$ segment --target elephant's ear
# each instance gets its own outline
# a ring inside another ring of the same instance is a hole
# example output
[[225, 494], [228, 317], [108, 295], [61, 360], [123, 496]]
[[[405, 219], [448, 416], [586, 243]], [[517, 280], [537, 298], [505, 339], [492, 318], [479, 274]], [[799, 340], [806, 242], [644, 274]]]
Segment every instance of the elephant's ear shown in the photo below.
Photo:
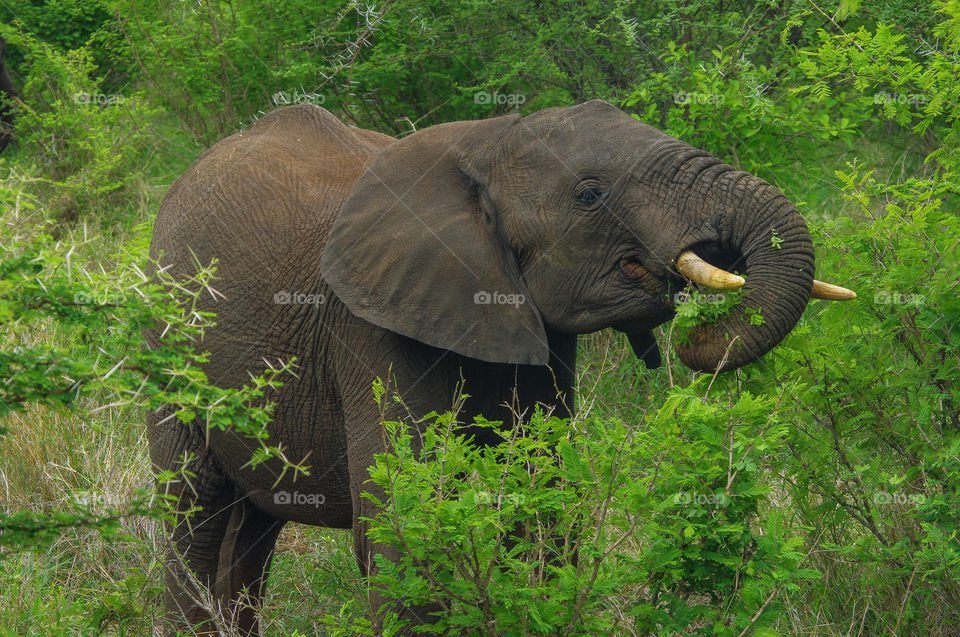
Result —
[[350, 311], [366, 321], [430, 345], [489, 362], [541, 365], [548, 362], [548, 347], [542, 320], [523, 282], [515, 255], [503, 237], [496, 208], [487, 189], [496, 158], [497, 141], [519, 118], [513, 115], [481, 121], [445, 124], [425, 129], [384, 148], [368, 167], [345, 202], [329, 236], [321, 261], [323, 276]]

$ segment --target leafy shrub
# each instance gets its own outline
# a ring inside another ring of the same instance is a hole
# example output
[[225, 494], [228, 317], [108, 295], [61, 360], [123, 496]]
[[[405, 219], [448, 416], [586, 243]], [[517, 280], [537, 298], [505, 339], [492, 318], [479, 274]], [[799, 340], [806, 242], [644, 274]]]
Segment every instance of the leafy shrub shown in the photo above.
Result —
[[60, 50], [69, 50], [81, 48], [90, 40], [91, 36], [112, 20], [108, 2], [100, 0], [12, 0], [0, 6], [0, 22], [8, 24], [16, 23], [25, 31], [39, 35], [44, 42]]
[[140, 96], [103, 93], [93, 76], [95, 69], [88, 50], [82, 47], [65, 54], [27, 33], [8, 32], [7, 39], [25, 54], [25, 61], [22, 68], [24, 103], [15, 122], [15, 138], [19, 142], [21, 158], [37, 164], [27, 172], [39, 171], [46, 176], [36, 194], [45, 200], [48, 212], [62, 220], [77, 220], [83, 210], [89, 217], [94, 210], [111, 220], [116, 215], [107, 214], [136, 193], [147, 163], [143, 158], [147, 155], [152, 134], [150, 121], [158, 115]]
[[317, 85], [317, 74], [309, 62], [309, 33], [330, 8], [301, 0], [286, 0], [280, 3], [261, 1], [239, 4], [214, 1], [191, 6], [172, 0], [148, 4], [127, 0], [118, 4], [118, 26], [139, 68], [139, 74], [155, 101], [175, 116], [199, 146], [205, 147], [253, 121], [258, 115], [286, 102], [276, 94], [302, 98]]
[[398, 601], [439, 605], [438, 624], [420, 629], [428, 633], [468, 635], [662, 633], [736, 635], [749, 627], [758, 632], [777, 618], [780, 596], [818, 574], [804, 565], [802, 529], [790, 526], [786, 512], [768, 498], [771, 469], [784, 448], [787, 423], [778, 411], [781, 399], [761, 399], [746, 393], [721, 401], [700, 396], [706, 378], [667, 396], [661, 409], [640, 425], [594, 419], [570, 422], [538, 413], [520, 428], [477, 420], [476, 427], [492, 427], [504, 438], [500, 445], [478, 449], [459, 431], [453, 414], [432, 415], [416, 430], [394, 421], [384, 424], [393, 451], [378, 456], [370, 479], [385, 489], [389, 499], [369, 530], [370, 539], [397, 547], [403, 554], [399, 565], [380, 559], [372, 582]]
[[[957, 276], [960, 223], [955, 213], [960, 186], [954, 175], [886, 184], [853, 162], [847, 171], [837, 173], [851, 210], [821, 229], [826, 266], [857, 289], [862, 297], [848, 308], [818, 307], [785, 342], [783, 370], [800, 383], [787, 408], [793, 422], [785, 471], [796, 518], [811, 529], [809, 538], [823, 537], [822, 548], [812, 560], [839, 586], [869, 599], [870, 609], [859, 622], [866, 633], [949, 635], [958, 622], [960, 546], [955, 530], [960, 526], [960, 461], [960, 308]], [[806, 604], [825, 608], [834, 616], [853, 611], [850, 603], [813, 588], [805, 592]]]

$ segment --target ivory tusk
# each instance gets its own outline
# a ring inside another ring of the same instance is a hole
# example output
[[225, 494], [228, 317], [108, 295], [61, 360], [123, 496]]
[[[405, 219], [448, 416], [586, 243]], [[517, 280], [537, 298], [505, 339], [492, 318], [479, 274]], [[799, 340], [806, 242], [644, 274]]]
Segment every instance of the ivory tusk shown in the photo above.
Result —
[[848, 289], [838, 286], [816, 280], [814, 280], [811, 292], [811, 297], [819, 299], [840, 301], [853, 300], [857, 298], [856, 293]]
[[[699, 284], [715, 289], [737, 289], [745, 285], [745, 279], [739, 276], [715, 267], [702, 259], [692, 251], [686, 250], [679, 256], [676, 263], [678, 271], [687, 278]], [[814, 280], [810, 297], [819, 299], [841, 301], [853, 300], [857, 298], [855, 292], [845, 288], [816, 280]]]
[[676, 264], [678, 270], [682, 275], [695, 282], [713, 289], [739, 289], [746, 283], [744, 278], [715, 267], [702, 259], [692, 251], [686, 250], [678, 258]]

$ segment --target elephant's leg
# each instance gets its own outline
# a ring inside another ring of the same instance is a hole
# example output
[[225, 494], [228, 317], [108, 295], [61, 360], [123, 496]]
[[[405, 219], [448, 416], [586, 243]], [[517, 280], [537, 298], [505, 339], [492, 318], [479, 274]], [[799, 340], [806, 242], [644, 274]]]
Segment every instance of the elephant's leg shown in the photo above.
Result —
[[245, 499], [233, 504], [223, 541], [220, 547], [218, 571], [213, 590], [221, 608], [221, 613], [227, 617], [232, 628], [241, 635], [259, 635], [259, 622], [258, 617], [276, 541], [285, 521], [261, 512]]
[[194, 477], [187, 481], [167, 485], [161, 489], [176, 498], [177, 515], [169, 528], [172, 541], [165, 559], [165, 605], [168, 617], [176, 629], [189, 629], [201, 634], [217, 634], [216, 601], [211, 589], [218, 572], [220, 550], [228, 528], [234, 496], [234, 487], [221, 474], [209, 472], [213, 459], [205, 454], [187, 464], [187, 469]]
[[160, 492], [174, 498], [174, 519], [166, 525], [172, 541], [165, 554], [165, 605], [171, 633], [178, 629], [199, 634], [216, 634], [218, 622], [212, 587], [218, 573], [220, 552], [229, 524], [235, 499], [235, 489], [206, 445], [203, 425], [197, 422], [186, 425], [171, 416], [172, 410], [164, 408], [148, 415], [151, 457], [156, 470], [177, 475], [175, 479], [160, 485]]
[[[400, 552], [390, 546], [372, 542], [366, 535], [369, 524], [360, 520], [359, 517], [374, 517], [380, 512], [372, 503], [355, 495], [355, 499], [361, 499], [362, 503], [354, 506], [353, 540], [355, 553], [363, 576], [375, 575], [377, 569], [374, 563], [374, 556], [380, 554], [390, 561], [399, 562]], [[410, 627], [432, 623], [437, 619], [430, 614], [440, 610], [439, 606], [431, 605], [427, 606], [421, 605], [413, 606], [395, 602], [384, 595], [376, 588], [370, 588], [368, 592], [369, 602], [376, 614], [377, 634], [380, 634], [379, 624], [387, 611], [395, 611], [400, 619], [410, 621]], [[362, 489], [380, 498], [385, 498], [381, 489], [369, 483]], [[399, 636], [415, 634], [411, 631], [407, 630], [395, 634]]]
[[[391, 561], [399, 562], [400, 552], [391, 546], [373, 542], [366, 536], [369, 525], [363, 518], [375, 518], [381, 510], [360, 494], [367, 491], [381, 501], [386, 502], [385, 490], [369, 481], [368, 468], [374, 464], [374, 454], [384, 452], [383, 431], [376, 405], [369, 409], [358, 410], [349, 416], [347, 424], [353, 520], [352, 532], [355, 553], [362, 575], [367, 576], [374, 575], [377, 570], [373, 557], [379, 554]], [[410, 620], [411, 627], [436, 621], [429, 613], [440, 609], [434, 606], [410, 606], [393, 602], [380, 593], [376, 588], [370, 588], [368, 592], [370, 604], [375, 613], [375, 620], [379, 625], [386, 611], [393, 610], [402, 619]], [[401, 412], [392, 413], [388, 410], [387, 419], [398, 420], [402, 418]], [[403, 632], [398, 635], [414, 634], [409, 632]], [[378, 624], [376, 633], [380, 635], [380, 628]]]

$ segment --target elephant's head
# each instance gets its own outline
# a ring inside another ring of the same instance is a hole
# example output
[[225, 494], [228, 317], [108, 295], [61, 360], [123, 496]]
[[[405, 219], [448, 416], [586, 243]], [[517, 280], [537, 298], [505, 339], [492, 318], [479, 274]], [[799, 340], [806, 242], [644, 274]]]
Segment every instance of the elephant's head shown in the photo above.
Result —
[[763, 317], [762, 325], [751, 324], [744, 311], [732, 311], [717, 323], [696, 328], [678, 353], [685, 364], [699, 370], [732, 369], [761, 357], [793, 328], [812, 293], [815, 256], [806, 225], [793, 204], [777, 188], [632, 118], [609, 104], [596, 101], [573, 107], [547, 109], [525, 117], [511, 115], [480, 121], [450, 123], [425, 129], [387, 147], [371, 163], [345, 203], [324, 250], [323, 275], [351, 311], [367, 321], [432, 345], [491, 362], [544, 365], [549, 358], [545, 329], [566, 333], [586, 333], [610, 326], [628, 333], [636, 350], [652, 344], [648, 365], [660, 359], [648, 332], [674, 315], [673, 292], [685, 286], [683, 274], [704, 283], [735, 288], [744, 280], [708, 266], [739, 270], [746, 279], [742, 303]]

